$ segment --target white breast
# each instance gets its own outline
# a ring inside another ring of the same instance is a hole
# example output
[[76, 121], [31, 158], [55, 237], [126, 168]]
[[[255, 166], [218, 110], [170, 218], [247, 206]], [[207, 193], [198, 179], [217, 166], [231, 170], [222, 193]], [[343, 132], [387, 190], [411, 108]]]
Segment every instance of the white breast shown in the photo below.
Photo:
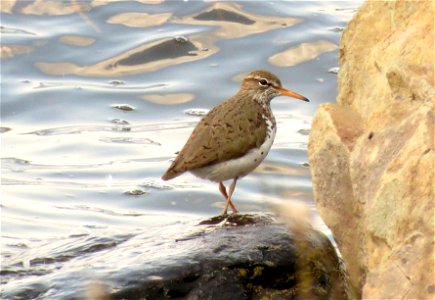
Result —
[[276, 125], [275, 127], [269, 119], [265, 119], [267, 123], [268, 133], [264, 142], [259, 148], [252, 149], [245, 155], [239, 158], [204, 167], [189, 171], [196, 176], [205, 179], [217, 182], [219, 182], [239, 177], [243, 177], [255, 169], [264, 159], [267, 155], [273, 143], [276, 133]]

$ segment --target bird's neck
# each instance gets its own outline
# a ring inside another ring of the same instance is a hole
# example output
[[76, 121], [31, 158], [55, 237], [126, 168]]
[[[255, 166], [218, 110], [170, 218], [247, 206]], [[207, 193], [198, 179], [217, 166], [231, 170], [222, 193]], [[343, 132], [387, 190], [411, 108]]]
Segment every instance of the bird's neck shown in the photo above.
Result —
[[234, 99], [231, 101], [240, 101], [240, 99], [245, 99], [242, 101], [248, 101], [251, 103], [248, 105], [258, 105], [261, 110], [262, 117], [268, 120], [273, 124], [277, 123], [276, 122], [270, 106], [270, 102], [273, 97], [269, 98], [265, 97], [267, 96], [258, 92], [259, 91], [243, 89], [238, 92], [232, 99]]
[[273, 97], [271, 97], [267, 94], [261, 91], [252, 89], [240, 89], [236, 96], [239, 98], [246, 99], [251, 99], [251, 100], [256, 102], [262, 106], [269, 109], [270, 111], [270, 103]]

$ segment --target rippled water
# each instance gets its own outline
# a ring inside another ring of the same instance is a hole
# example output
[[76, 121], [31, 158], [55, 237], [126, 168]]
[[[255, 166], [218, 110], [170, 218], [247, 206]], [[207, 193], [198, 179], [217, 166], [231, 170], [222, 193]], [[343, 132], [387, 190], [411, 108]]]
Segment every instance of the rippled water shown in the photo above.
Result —
[[[175, 154], [182, 146], [200, 117], [208, 110], [236, 92], [244, 75], [253, 69], [267, 69], [278, 75], [284, 86], [310, 98], [310, 104], [278, 97], [271, 103], [278, 123], [278, 132], [272, 150], [259, 168], [239, 182], [234, 197], [235, 203], [241, 212], [267, 211], [275, 204], [299, 199], [314, 208], [306, 150], [312, 116], [320, 102], [334, 101], [336, 93], [337, 49], [341, 31], [361, 3], [357, 2], [244, 2], [150, 1], [123, 2], [111, 1], [71, 1], [55, 2], [39, 1], [1, 1], [1, 231], [2, 289], [11, 290], [37, 275], [48, 274], [63, 267], [70, 259], [125, 241], [138, 234], [146, 233], [148, 243], [143, 243], [143, 251], [159, 245], [160, 234], [183, 232], [184, 223], [218, 214], [224, 203], [216, 184], [198, 179], [188, 173], [168, 183], [159, 180]], [[318, 227], [326, 231], [319, 220]]]

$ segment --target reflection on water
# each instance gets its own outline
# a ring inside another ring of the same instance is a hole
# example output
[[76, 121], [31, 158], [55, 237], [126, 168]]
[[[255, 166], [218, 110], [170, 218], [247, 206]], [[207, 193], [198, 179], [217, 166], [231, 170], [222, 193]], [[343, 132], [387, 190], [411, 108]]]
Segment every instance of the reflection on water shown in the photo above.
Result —
[[24, 54], [28, 54], [32, 52], [33, 48], [28, 46], [14, 45], [1, 45], [0, 56], [0, 58], [11, 58], [17, 55]]
[[95, 41], [95, 40], [96, 39], [83, 36], [75, 35], [64, 35], [59, 38], [59, 42], [70, 45], [84, 47], [92, 45]]
[[156, 104], [169, 105], [173, 105], [185, 103], [192, 101], [194, 99], [194, 95], [193, 94], [185, 93], [175, 93], [177, 94], [152, 95], [154, 94], [144, 95], [142, 98], [146, 100]]
[[131, 12], [129, 13], [123, 13], [110, 17], [107, 21], [107, 23], [112, 24], [118, 24], [131, 27], [152, 27], [161, 25], [168, 21], [172, 15], [171, 13], [155, 14], [139, 13]]
[[[215, 184], [185, 174], [168, 183], [161, 181], [160, 177], [182, 146], [197, 122], [208, 110], [236, 92], [244, 75], [254, 69], [268, 69], [279, 76], [284, 86], [305, 95], [312, 100], [309, 104], [278, 98], [271, 103], [278, 123], [278, 130], [274, 145], [266, 160], [256, 171], [239, 181], [233, 200], [241, 211], [269, 211], [277, 204], [294, 199], [306, 202], [314, 212], [306, 149], [311, 117], [319, 103], [334, 100], [336, 92], [337, 47], [341, 31], [360, 3], [332, 2], [291, 2], [255, 1], [238, 3], [186, 1], [35, 1], [2, 1], [1, 8], [1, 160], [1, 261], [1, 289], [11, 294], [30, 288], [36, 295], [54, 298], [73, 292], [83, 279], [73, 272], [94, 262], [99, 268], [100, 276], [104, 277], [123, 269], [126, 277], [140, 255], [162, 259], [175, 250], [164, 248], [198, 220], [218, 213], [225, 203]], [[101, 265], [97, 258], [101, 252], [112, 258], [113, 265]], [[327, 231], [319, 221], [316, 226]]]
[[66, 62], [55, 63], [39, 62], [36, 63], [37, 67], [43, 72], [50, 75], [64, 75], [73, 74], [83, 76], [89, 76], [110, 77], [120, 75], [125, 75], [134, 74], [142, 72], [149, 72], [177, 64], [191, 62], [199, 59], [203, 59], [213, 54], [209, 47], [197, 40], [171, 38], [171, 39], [164, 38], [160, 40], [137, 47], [114, 57], [91, 66], [87, 66], [83, 67], [78, 65]]
[[189, 24], [201, 26], [216, 26], [217, 29], [202, 36], [203, 39], [207, 39], [212, 43], [222, 39], [234, 39], [265, 32], [281, 28], [287, 28], [301, 22], [300, 19], [289, 17], [279, 17], [270, 15], [266, 16], [259, 14], [252, 14], [243, 10], [242, 6], [237, 4], [225, 2], [218, 2], [213, 4], [202, 12], [196, 13], [190, 16], [184, 17], [179, 20], [174, 20], [174, 22], [182, 24]]
[[33, 1], [35, 2], [31, 2], [23, 7], [19, 12], [26, 15], [50, 15], [54, 16], [74, 14], [80, 12], [88, 11], [92, 8], [90, 5], [80, 1], [66, 1], [62, 2], [54, 1], [38, 0]]
[[271, 64], [282, 67], [290, 67], [303, 62], [312, 60], [316, 58], [323, 53], [333, 51], [339, 47], [336, 44], [326, 41], [321, 40], [316, 42], [310, 43], [303, 43], [296, 47], [291, 48], [283, 52], [271, 56], [268, 60]]
[[[202, 32], [188, 38], [182, 37], [169, 39], [165, 38], [142, 45], [90, 66], [81, 66], [67, 62], [54, 63], [40, 62], [36, 64], [40, 70], [49, 75], [60, 75], [73, 74], [83, 76], [108, 76], [133, 74], [153, 71], [177, 64], [190, 62], [207, 58], [219, 50], [215, 43], [222, 39], [234, 39], [269, 31], [280, 28], [287, 28], [300, 22], [301, 20], [289, 17], [285, 18], [250, 14], [242, 11], [240, 5], [229, 3], [216, 3], [203, 12], [181, 18], [173, 17], [168, 13], [150, 15], [145, 13], [123, 13], [110, 17], [106, 22], [110, 24], [120, 24], [131, 27], [156, 27], [166, 23], [173, 23], [183, 25], [196, 25]], [[298, 55], [303, 56], [305, 51], [298, 51]], [[210, 31], [209, 26], [217, 27]], [[310, 55], [306, 60], [312, 59]]]

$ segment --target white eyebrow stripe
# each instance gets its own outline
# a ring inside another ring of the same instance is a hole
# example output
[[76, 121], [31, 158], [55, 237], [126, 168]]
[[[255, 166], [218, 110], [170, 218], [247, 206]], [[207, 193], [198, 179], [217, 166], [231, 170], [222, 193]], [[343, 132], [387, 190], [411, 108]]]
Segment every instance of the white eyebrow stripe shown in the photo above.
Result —
[[272, 85], [276, 87], [280, 86], [279, 85], [278, 82], [277, 82], [273, 80], [268, 79], [257, 75], [252, 75], [254, 76], [248, 76], [247, 79], [253, 79], [258, 81], [263, 80], [265, 80]]

